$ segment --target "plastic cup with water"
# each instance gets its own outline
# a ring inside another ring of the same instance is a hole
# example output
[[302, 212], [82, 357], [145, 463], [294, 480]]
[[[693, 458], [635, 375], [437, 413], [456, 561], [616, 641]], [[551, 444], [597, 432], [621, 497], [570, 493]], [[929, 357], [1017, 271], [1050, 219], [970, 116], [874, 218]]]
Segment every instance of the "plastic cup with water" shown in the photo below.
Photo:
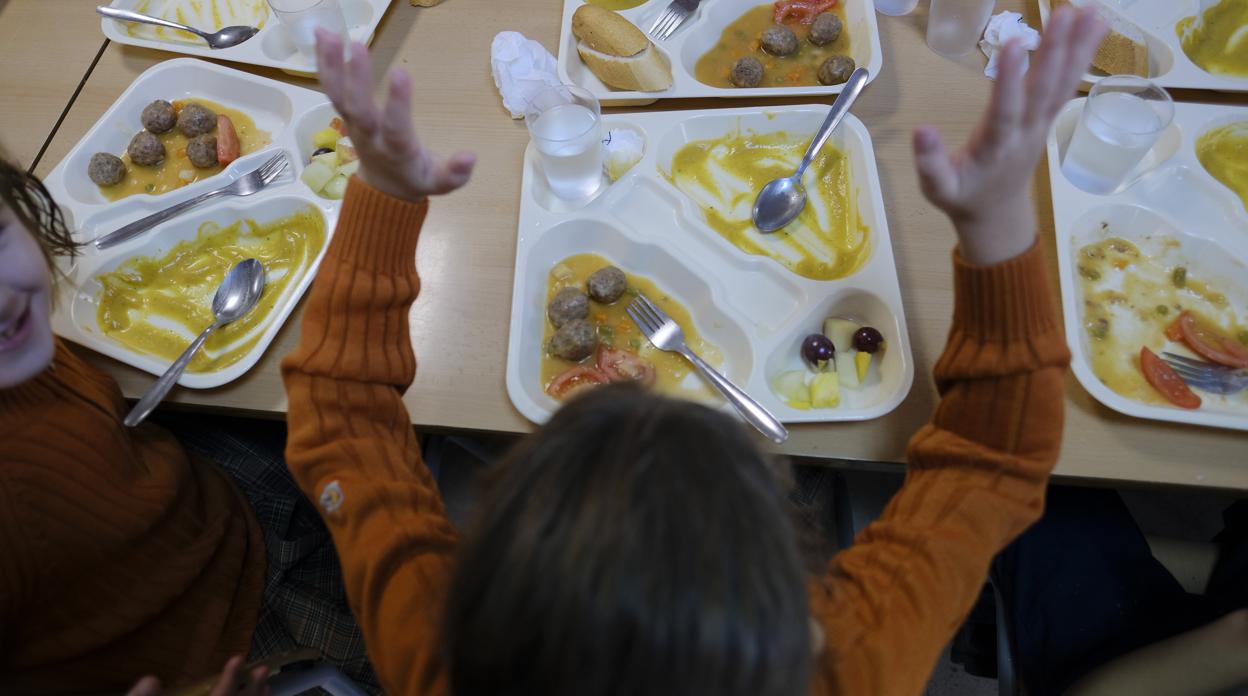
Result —
[[947, 57], [959, 57], [974, 51], [992, 15], [995, 0], [931, 0], [928, 18], [927, 33], [927, 44], [934, 52]]
[[603, 184], [603, 164], [601, 112], [599, 101], [588, 91], [572, 85], [545, 88], [532, 97], [525, 111], [525, 121], [539, 156], [542, 170], [553, 193], [558, 197], [571, 200], [585, 198], [595, 193]]
[[1062, 171], [1073, 184], [1090, 193], [1107, 194], [1117, 190], [1144, 158], [1173, 120], [1174, 104], [1166, 90], [1147, 79], [1130, 75], [1104, 77], [1094, 85], [1085, 103], [1077, 125], [1062, 162]]
[[349, 38], [345, 15], [338, 0], [268, 0], [269, 5], [288, 34], [297, 50], [308, 59], [316, 60], [316, 30], [320, 28], [341, 36], [345, 44]]
[[899, 16], [908, 14], [914, 11], [918, 4], [918, 0], [876, 0], [874, 2], [876, 11], [882, 14], [892, 16]]

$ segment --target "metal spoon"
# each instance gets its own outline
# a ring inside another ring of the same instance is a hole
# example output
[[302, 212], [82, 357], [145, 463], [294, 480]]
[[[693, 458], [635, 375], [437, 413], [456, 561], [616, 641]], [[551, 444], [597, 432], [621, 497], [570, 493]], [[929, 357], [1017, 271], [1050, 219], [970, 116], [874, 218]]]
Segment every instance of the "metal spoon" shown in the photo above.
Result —
[[256, 27], [238, 25], [226, 27], [218, 31], [210, 33], [182, 24], [161, 18], [143, 14], [137, 12], [105, 6], [97, 6], [97, 13], [107, 17], [123, 21], [144, 23], [181, 30], [195, 34], [206, 40], [210, 48], [215, 49], [229, 48], [242, 43], [253, 37], [260, 30]]
[[211, 333], [225, 325], [241, 318], [253, 309], [260, 297], [265, 286], [265, 273], [262, 264], [255, 259], [247, 259], [238, 263], [229, 271], [214, 295], [212, 306], [215, 318], [213, 323], [198, 336], [132, 409], [124, 420], [126, 426], [133, 427], [142, 422], [167, 395]]
[[775, 232], [795, 219], [803, 210], [807, 201], [807, 194], [801, 180], [805, 171], [841, 121], [867, 82], [869, 74], [865, 68], [858, 68], [852, 74], [833, 104], [825, 121], [815, 136], [798, 168], [792, 176], [771, 181], [760, 191], [753, 208], [752, 216], [755, 226], [764, 233]]

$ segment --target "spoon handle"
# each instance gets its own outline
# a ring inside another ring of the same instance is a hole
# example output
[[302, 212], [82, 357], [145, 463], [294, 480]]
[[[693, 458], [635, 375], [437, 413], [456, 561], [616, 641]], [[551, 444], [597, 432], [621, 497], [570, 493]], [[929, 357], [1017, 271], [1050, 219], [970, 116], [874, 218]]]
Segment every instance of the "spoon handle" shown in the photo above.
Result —
[[105, 6], [97, 6], [96, 11], [101, 15], [123, 21], [144, 23], [186, 31], [203, 37], [204, 33], [192, 27], [168, 20], [132, 11]]
[[851, 75], [842, 91], [834, 102], [825, 121], [816, 134], [793, 178], [800, 181], [803, 174], [834, 131], [859, 95], [869, 78], [869, 71], [864, 68], [858, 68]]
[[127, 415], [123, 423], [128, 427], [136, 426], [146, 418], [164, 398], [176, 383], [192, 359], [213, 331], [217, 328], [218, 324], [214, 322], [199, 335], [146, 393]]

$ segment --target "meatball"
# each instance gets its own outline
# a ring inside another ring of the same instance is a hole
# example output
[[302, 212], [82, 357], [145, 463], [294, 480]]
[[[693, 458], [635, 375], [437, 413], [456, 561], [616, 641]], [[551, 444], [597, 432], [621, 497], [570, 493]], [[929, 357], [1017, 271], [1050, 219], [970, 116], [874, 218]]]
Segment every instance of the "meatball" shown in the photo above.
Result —
[[162, 162], [166, 155], [165, 147], [157, 137], [145, 130], [136, 134], [128, 144], [127, 151], [133, 163], [143, 166], [155, 166]]
[[195, 167], [202, 168], [212, 167], [218, 165], [217, 144], [217, 137], [208, 133], [194, 137], [188, 144], [186, 148], [187, 157]]
[[597, 343], [596, 333], [592, 325], [585, 319], [574, 319], [564, 324], [557, 329], [551, 340], [550, 347], [551, 352], [560, 357], [572, 361], [578, 361], [587, 357], [595, 350]]
[[156, 100], [143, 109], [141, 116], [141, 122], [144, 128], [150, 132], [159, 134], [171, 130], [177, 124], [177, 116], [171, 103], [164, 100]]
[[834, 85], [841, 84], [847, 81], [855, 69], [855, 63], [851, 57], [839, 55], [829, 59], [822, 64], [818, 72], [818, 81], [824, 85]]
[[752, 88], [760, 85], [764, 74], [764, 67], [759, 60], [751, 56], [746, 56], [738, 60], [733, 67], [730, 79], [733, 85], [742, 88]]
[[843, 30], [843, 24], [838, 16], [830, 12], [824, 12], [817, 17], [812, 25], [809, 35], [809, 39], [813, 44], [823, 46], [836, 41], [840, 36]]
[[193, 137], [211, 132], [216, 129], [217, 116], [213, 111], [198, 104], [191, 103], [183, 107], [177, 118], [177, 128], [188, 137]]
[[761, 45], [764, 50], [773, 55], [780, 56], [788, 56], [798, 51], [798, 38], [792, 30], [782, 25], [776, 25], [765, 30], [761, 36]]
[[111, 186], [119, 183], [125, 178], [126, 170], [124, 162], [118, 157], [109, 153], [100, 152], [93, 155], [90, 159], [88, 167], [88, 175], [93, 182], [100, 186]]
[[627, 280], [625, 274], [618, 268], [614, 266], [606, 266], [591, 274], [587, 280], [588, 293], [591, 299], [602, 304], [611, 304], [618, 300], [627, 289]]
[[548, 306], [548, 316], [552, 324], [557, 328], [561, 327], [568, 322], [588, 317], [589, 309], [588, 296], [574, 288], [565, 288], [557, 293]]

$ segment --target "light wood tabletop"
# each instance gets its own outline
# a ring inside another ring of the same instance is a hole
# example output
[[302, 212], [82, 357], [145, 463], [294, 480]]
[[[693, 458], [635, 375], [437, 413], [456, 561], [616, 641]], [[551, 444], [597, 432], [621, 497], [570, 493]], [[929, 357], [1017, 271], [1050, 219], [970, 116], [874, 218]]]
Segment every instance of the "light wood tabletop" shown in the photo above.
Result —
[[[424, 288], [412, 312], [411, 332], [419, 363], [416, 382], [405, 397], [413, 422], [420, 428], [521, 432], [533, 427], [509, 403], [503, 384], [523, 152], [529, 139], [522, 123], [508, 119], [493, 84], [488, 63], [490, 41], [501, 30], [515, 30], [555, 48], [562, 0], [453, 0], [427, 10], [396, 0], [380, 26], [373, 45], [380, 71], [397, 64], [413, 73], [418, 88], [414, 118], [427, 143], [441, 151], [470, 147], [481, 155], [476, 176], [466, 189], [434, 202], [417, 253]], [[943, 345], [952, 309], [950, 253], [954, 236], [948, 222], [922, 199], [913, 170], [909, 133], [920, 123], [934, 124], [955, 144], [967, 136], [985, 102], [991, 84], [982, 74], [983, 58], [977, 54], [953, 63], [930, 52], [923, 42], [924, 10], [904, 18], [879, 17], [885, 58], [883, 72], [867, 89], [853, 111], [866, 123], [874, 140], [916, 365], [916, 379], [908, 399], [891, 415], [866, 423], [796, 426], [782, 452], [812, 457], [901, 462], [908, 438], [929, 418], [938, 398], [929, 373]], [[1066, 434], [1059, 475], [1108, 481], [1191, 485], [1248, 490], [1248, 441], [1243, 433], [1165, 424], [1117, 415], [1093, 400], [1072, 377], [1068, 380]], [[45, 175], [142, 71], [174, 55], [110, 44], [88, 80], [37, 171]], [[299, 313], [295, 313], [261, 362], [239, 381], [209, 391], [176, 390], [171, 399], [178, 403], [239, 413], [278, 416], [286, 409], [278, 362], [297, 342]], [[119, 380], [126, 395], [137, 397], [151, 384], [153, 377], [97, 355], [92, 360]], [[799, 100], [698, 100], [658, 103], [646, 109], [681, 109], [806, 102]], [[1052, 219], [1046, 172], [1042, 167], [1035, 188], [1044, 245], [1053, 253]], [[1023, 11], [1032, 26], [1040, 26], [1035, 2], [1001, 0], [997, 8]], [[62, 41], [97, 41], [98, 27]], [[276, 72], [244, 67], [261, 74], [308, 83]]]

